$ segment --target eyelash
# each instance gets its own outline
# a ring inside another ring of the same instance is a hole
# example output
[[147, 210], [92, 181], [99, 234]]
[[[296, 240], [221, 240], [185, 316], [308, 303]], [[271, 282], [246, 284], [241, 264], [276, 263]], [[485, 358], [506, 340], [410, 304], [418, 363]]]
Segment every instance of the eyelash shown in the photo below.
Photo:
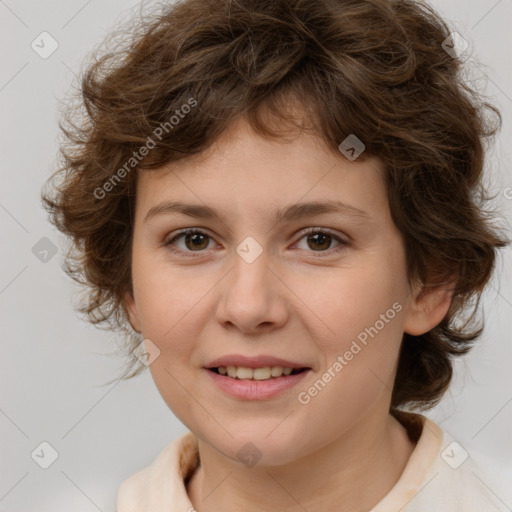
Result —
[[[309, 228], [305, 231], [304, 231], [298, 241], [302, 240], [306, 236], [312, 234], [325, 234], [329, 236], [340, 243], [338, 247], [333, 249], [329, 249], [325, 251], [307, 251], [314, 253], [315, 257], [326, 257], [322, 255], [325, 254], [330, 255], [334, 252], [338, 252], [351, 244], [345, 240], [334, 234], [329, 230], [321, 228]], [[171, 252], [186, 256], [187, 257], [199, 257], [194, 254], [197, 253], [202, 253], [206, 250], [198, 251], [185, 251], [175, 248], [172, 244], [177, 240], [188, 234], [201, 234], [213, 240], [208, 234], [196, 228], [187, 228], [179, 232], [164, 244]]]

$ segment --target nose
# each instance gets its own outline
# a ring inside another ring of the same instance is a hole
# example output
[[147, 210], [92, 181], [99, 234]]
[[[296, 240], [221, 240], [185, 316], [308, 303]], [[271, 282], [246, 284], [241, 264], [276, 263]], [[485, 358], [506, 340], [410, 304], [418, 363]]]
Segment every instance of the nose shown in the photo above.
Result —
[[219, 302], [216, 313], [217, 321], [226, 328], [236, 328], [247, 335], [262, 332], [268, 332], [281, 327], [286, 323], [289, 315], [289, 291], [277, 266], [272, 263], [264, 250], [256, 259], [246, 258], [236, 253], [233, 266], [219, 288]]

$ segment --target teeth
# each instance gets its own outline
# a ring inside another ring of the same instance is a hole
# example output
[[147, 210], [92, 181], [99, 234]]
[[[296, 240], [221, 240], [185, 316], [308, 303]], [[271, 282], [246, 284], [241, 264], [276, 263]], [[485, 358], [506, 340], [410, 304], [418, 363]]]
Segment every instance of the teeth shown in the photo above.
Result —
[[229, 366], [225, 367], [221, 365], [218, 369], [219, 374], [228, 376], [228, 377], [241, 379], [245, 380], [249, 379], [260, 380], [267, 380], [267, 379], [280, 377], [284, 375], [287, 376], [291, 374], [293, 370], [292, 368], [284, 368], [279, 366], [255, 368]]

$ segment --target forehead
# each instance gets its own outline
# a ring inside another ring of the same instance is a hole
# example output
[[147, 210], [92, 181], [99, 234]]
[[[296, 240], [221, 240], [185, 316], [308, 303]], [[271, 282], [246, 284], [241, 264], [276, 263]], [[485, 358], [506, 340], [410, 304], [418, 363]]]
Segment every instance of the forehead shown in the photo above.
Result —
[[383, 163], [373, 156], [360, 161], [350, 161], [341, 154], [328, 150], [319, 137], [310, 133], [299, 133], [285, 140], [264, 138], [254, 133], [243, 120], [233, 124], [203, 153], [165, 165], [158, 169], [138, 171], [137, 196], [137, 208], [139, 215], [146, 214], [155, 204], [166, 200], [191, 202], [222, 210], [231, 214], [273, 212], [285, 205], [293, 203], [332, 201], [343, 202], [356, 208], [377, 211], [387, 206]]

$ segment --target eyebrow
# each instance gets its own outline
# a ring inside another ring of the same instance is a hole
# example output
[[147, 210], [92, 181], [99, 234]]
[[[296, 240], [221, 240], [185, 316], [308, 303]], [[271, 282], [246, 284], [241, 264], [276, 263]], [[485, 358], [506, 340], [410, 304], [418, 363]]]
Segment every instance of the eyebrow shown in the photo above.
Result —
[[[275, 215], [275, 221], [290, 221], [316, 215], [330, 213], [339, 213], [354, 217], [370, 220], [371, 216], [369, 213], [347, 203], [337, 200], [329, 200], [320, 202], [311, 202], [294, 204], [284, 208], [276, 210]], [[192, 217], [200, 219], [217, 219], [223, 222], [221, 215], [216, 211], [208, 206], [197, 204], [189, 204], [181, 202], [170, 201], [166, 201], [153, 206], [147, 213], [144, 220], [145, 223], [151, 219], [159, 215], [173, 213], [180, 213]]]

